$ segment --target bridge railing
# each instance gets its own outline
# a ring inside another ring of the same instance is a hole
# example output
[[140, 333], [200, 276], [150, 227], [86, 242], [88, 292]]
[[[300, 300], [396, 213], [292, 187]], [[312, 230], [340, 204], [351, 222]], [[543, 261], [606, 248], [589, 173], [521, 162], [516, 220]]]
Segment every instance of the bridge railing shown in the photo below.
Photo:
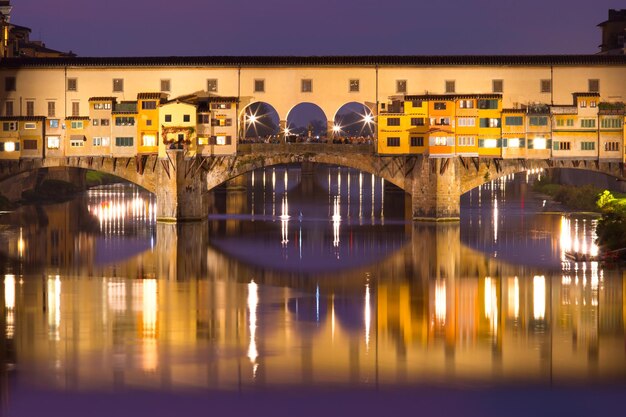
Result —
[[261, 153], [293, 153], [297, 154], [306, 153], [323, 153], [346, 154], [357, 154], [361, 155], [374, 154], [375, 149], [373, 144], [338, 144], [316, 143], [290, 143], [270, 144], [261, 143], [257, 144], [238, 144], [238, 154]]

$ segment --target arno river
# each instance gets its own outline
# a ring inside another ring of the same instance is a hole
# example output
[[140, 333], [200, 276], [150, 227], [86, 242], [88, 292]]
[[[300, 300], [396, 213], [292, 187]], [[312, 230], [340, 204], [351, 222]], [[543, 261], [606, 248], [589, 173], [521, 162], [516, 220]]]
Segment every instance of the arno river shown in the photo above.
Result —
[[[206, 223], [177, 225], [155, 224], [154, 197], [132, 186], [107, 186], [88, 191], [68, 203], [27, 207], [0, 215], [0, 398], [3, 412], [19, 415], [84, 415], [126, 415], [113, 407], [137, 406], [137, 395], [156, 407], [149, 415], [158, 415], [160, 403], [177, 404], [183, 414], [189, 398], [211, 398], [205, 405], [225, 410], [251, 395], [268, 416], [287, 388], [305, 403], [309, 391], [321, 392], [319, 399], [341, 395], [346, 408], [371, 401], [368, 392], [405, 392], [399, 403], [414, 397], [428, 410], [437, 410], [427, 398], [441, 402], [444, 411], [456, 410], [447, 397], [472, 410], [473, 395], [493, 401], [502, 396], [524, 404], [526, 389], [538, 395], [557, 392], [546, 409], [580, 411], [576, 397], [614, 392], [613, 402], [626, 382], [625, 276], [618, 268], [595, 263], [577, 264], [565, 260], [565, 250], [595, 253], [593, 217], [555, 213], [531, 191], [529, 183], [543, 173], [525, 174], [489, 184], [463, 196], [461, 224], [420, 224], [404, 220], [405, 195], [368, 174], [319, 165], [312, 173], [290, 166], [260, 171], [214, 194], [214, 212]], [[593, 406], [602, 409], [603, 400], [594, 397]], [[306, 415], [307, 406], [299, 403], [300, 414]]]

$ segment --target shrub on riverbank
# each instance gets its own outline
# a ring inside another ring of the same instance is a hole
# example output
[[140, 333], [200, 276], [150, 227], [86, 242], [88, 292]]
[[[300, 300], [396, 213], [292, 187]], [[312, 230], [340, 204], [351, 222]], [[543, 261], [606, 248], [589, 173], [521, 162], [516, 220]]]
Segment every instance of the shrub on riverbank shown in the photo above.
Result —
[[591, 185], [578, 186], [562, 185], [549, 182], [546, 178], [542, 178], [540, 181], [536, 181], [533, 186], [534, 191], [548, 195], [569, 209], [583, 211], [599, 212], [600, 210], [596, 203], [597, 196], [603, 191]]
[[[626, 248], [626, 198], [623, 196], [614, 197], [609, 191], [605, 191], [598, 196], [597, 206], [602, 210], [602, 217], [599, 221], [596, 231], [598, 245], [605, 250], [616, 250]], [[621, 255], [622, 258], [626, 258], [626, 250]]]

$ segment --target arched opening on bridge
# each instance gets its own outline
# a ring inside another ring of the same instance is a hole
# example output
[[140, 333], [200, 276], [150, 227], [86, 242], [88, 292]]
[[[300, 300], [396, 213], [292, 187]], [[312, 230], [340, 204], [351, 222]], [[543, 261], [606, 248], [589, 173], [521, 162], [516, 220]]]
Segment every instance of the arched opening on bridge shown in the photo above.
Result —
[[269, 142], [278, 140], [280, 132], [280, 118], [274, 107], [268, 103], [264, 102], [254, 102], [245, 107], [241, 113], [240, 126], [240, 138], [245, 142]]
[[374, 136], [376, 128], [374, 116], [370, 108], [361, 103], [355, 102], [351, 102], [345, 104], [339, 108], [334, 117], [333, 124], [333, 132], [334, 136], [346, 138], [352, 142], [360, 143], [366, 143], [371, 140]]
[[306, 141], [310, 142], [317, 141], [323, 141], [327, 138], [328, 126], [328, 120], [324, 112], [320, 107], [313, 103], [305, 102], [295, 106], [287, 113], [285, 131], [288, 142], [301, 142]]

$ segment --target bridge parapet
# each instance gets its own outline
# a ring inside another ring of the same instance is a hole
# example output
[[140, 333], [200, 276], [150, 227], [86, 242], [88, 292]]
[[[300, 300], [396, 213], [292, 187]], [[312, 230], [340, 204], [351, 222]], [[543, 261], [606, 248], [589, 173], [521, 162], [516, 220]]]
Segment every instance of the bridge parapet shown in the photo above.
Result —
[[263, 153], [281, 153], [304, 154], [314, 153], [317, 154], [349, 154], [370, 155], [374, 154], [375, 148], [373, 144], [339, 144], [317, 143], [285, 143], [273, 144], [260, 143], [256, 144], [242, 144], [238, 145], [238, 154]]

